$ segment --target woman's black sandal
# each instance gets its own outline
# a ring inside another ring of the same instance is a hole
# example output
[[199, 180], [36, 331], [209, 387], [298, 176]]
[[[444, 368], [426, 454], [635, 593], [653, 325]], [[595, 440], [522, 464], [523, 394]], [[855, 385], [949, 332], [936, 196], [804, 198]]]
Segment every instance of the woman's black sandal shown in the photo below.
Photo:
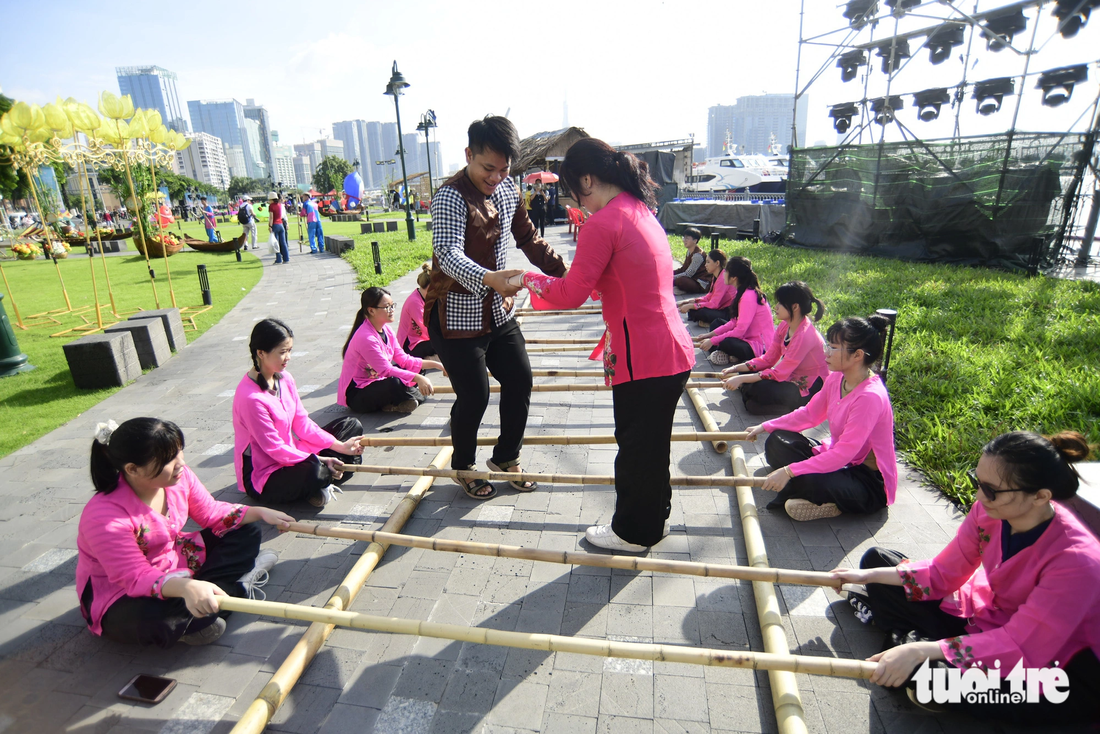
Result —
[[[525, 481], [514, 481], [508, 480], [508, 484], [518, 491], [523, 492], [529, 492], [534, 491], [539, 488], [537, 482]], [[505, 472], [509, 469], [520, 464], [520, 460], [518, 458], [514, 460], [502, 462], [499, 466], [491, 460], [487, 461], [487, 465], [491, 471], [498, 472]]]

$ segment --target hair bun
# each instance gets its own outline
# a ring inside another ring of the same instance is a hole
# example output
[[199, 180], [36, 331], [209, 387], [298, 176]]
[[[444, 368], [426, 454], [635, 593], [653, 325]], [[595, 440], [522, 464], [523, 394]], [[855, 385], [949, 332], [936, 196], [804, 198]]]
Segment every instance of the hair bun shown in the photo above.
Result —
[[1075, 431], [1063, 431], [1046, 437], [1067, 463], [1073, 463], [1085, 460], [1091, 455], [1093, 447], [1087, 441], [1084, 435]]
[[878, 331], [885, 334], [889, 330], [890, 320], [886, 317], [877, 313], [867, 317], [867, 321]]

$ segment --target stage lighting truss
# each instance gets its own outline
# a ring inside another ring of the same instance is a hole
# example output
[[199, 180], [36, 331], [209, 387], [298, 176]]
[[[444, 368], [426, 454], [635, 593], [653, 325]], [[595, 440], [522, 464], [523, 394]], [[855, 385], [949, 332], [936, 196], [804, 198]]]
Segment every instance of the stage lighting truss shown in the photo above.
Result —
[[1086, 64], [1077, 65], [1052, 69], [1042, 73], [1036, 86], [1037, 90], [1042, 88], [1043, 94], [1042, 104], [1050, 107], [1057, 107], [1068, 101], [1072, 95], [1075, 84], [1087, 81], [1088, 75]]
[[1100, 6], [1100, 0], [1057, 0], [1052, 14], [1059, 20], [1061, 36], [1066, 39], [1074, 37], [1088, 22], [1092, 9]]
[[950, 102], [951, 96], [947, 88], [935, 88], [913, 93], [914, 104], [918, 109], [918, 116], [920, 120], [927, 122], [938, 119], [942, 105]]
[[965, 42], [966, 25], [945, 23], [930, 34], [925, 44], [928, 48], [930, 53], [930, 64], [937, 65], [949, 59], [955, 47], [962, 46]]
[[909, 45], [907, 39], [894, 37], [876, 46], [876, 54], [882, 58], [882, 72], [888, 75], [890, 75], [900, 67], [902, 61], [910, 57]]
[[913, 8], [917, 7], [921, 4], [921, 0], [885, 0], [885, 5], [891, 8], [892, 15], [900, 16]]
[[846, 103], [832, 106], [829, 114], [834, 120], [834, 127], [839, 134], [845, 134], [850, 128], [853, 117], [860, 114], [858, 106], [854, 103]]
[[986, 39], [988, 51], [999, 52], [1014, 40], [1015, 35], [1026, 30], [1027, 20], [1022, 9], [1016, 9], [1002, 14], [987, 16], [981, 31], [982, 37]]
[[876, 98], [871, 100], [871, 107], [875, 122], [881, 125], [885, 125], [894, 121], [896, 111], [902, 109], [904, 105], [902, 98], [896, 95], [890, 95], [892, 96]]
[[988, 116], [998, 112], [1001, 108], [1004, 96], [1014, 94], [1014, 80], [1010, 76], [982, 81], [975, 83], [972, 98], [977, 101], [976, 107], [979, 114], [983, 116]]
[[856, 29], [860, 29], [873, 19], [877, 15], [878, 5], [877, 0], [849, 0], [844, 11], [843, 16], [848, 19], [851, 27]]
[[843, 54], [838, 58], [836, 63], [837, 67], [841, 69], [841, 78], [842, 82], [849, 82], [857, 76], [859, 67], [867, 64], [867, 57], [865, 53], [862, 49], [857, 49]]

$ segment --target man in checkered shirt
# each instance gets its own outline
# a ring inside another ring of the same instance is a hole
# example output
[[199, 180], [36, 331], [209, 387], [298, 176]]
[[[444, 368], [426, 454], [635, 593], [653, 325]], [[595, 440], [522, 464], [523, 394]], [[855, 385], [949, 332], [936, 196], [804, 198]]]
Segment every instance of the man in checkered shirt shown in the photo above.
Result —
[[[548, 275], [560, 277], [566, 273], [565, 263], [537, 233], [522, 205], [518, 186], [507, 174], [519, 151], [519, 137], [512, 123], [504, 117], [489, 116], [470, 125], [466, 167], [438, 189], [431, 203], [433, 230], [433, 272], [425, 302], [425, 317], [431, 342], [447, 371], [456, 396], [451, 412], [453, 453], [452, 468], [461, 470], [474, 468], [477, 435], [489, 398], [488, 368], [500, 385], [500, 434], [488, 467], [493, 470], [520, 472], [520, 451], [529, 411], [532, 376], [522, 332], [514, 317], [513, 297], [520, 288], [507, 283], [508, 278], [524, 271], [505, 269], [509, 249], [513, 244], [538, 268]], [[467, 495], [481, 500], [494, 496], [496, 490], [484, 480], [459, 481]], [[509, 482], [520, 492], [537, 488], [532, 482]]]

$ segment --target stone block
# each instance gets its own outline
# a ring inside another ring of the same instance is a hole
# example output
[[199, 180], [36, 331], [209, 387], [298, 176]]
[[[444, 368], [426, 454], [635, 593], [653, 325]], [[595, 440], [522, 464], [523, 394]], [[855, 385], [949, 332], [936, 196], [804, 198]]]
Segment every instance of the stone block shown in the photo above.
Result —
[[142, 311], [130, 316], [127, 320], [132, 321], [151, 318], [160, 318], [163, 322], [165, 334], [172, 351], [177, 352], [187, 345], [181, 316], [178, 307], [169, 309], [163, 309]]
[[123, 386], [141, 375], [141, 367], [132, 334], [125, 332], [89, 335], [63, 345], [63, 349], [76, 387], [83, 389], [94, 389]]
[[361, 234], [369, 234], [373, 232], [373, 227], [372, 223], [368, 222], [362, 222], [360, 225]]
[[326, 236], [326, 250], [338, 256], [346, 251], [354, 249], [354, 240], [348, 236]]
[[398, 232], [398, 224], [397, 220], [386, 220], [386, 232]]
[[166, 363], [171, 356], [171, 350], [164, 327], [164, 322], [158, 318], [128, 320], [105, 329], [103, 333], [131, 332], [141, 368], [146, 369], [161, 366]]
[[425, 225], [427, 231], [430, 232], [432, 231], [432, 227], [433, 225], [432, 221], [429, 220]]
[[386, 222], [373, 222], [373, 233], [382, 233], [386, 231]]

